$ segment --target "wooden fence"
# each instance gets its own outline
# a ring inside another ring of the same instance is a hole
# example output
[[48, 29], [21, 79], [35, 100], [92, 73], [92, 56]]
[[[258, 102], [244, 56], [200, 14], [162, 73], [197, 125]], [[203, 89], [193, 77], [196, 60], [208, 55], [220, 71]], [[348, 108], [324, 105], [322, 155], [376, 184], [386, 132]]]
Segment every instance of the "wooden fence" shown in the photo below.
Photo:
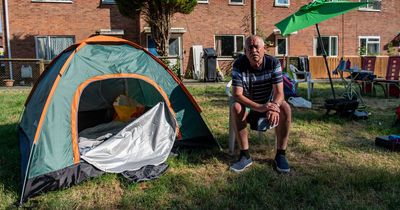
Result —
[[[309, 56], [309, 68], [313, 79], [328, 79], [328, 77], [324, 61], [322, 56]], [[388, 56], [377, 56], [375, 64], [375, 68], [374, 73], [378, 77], [385, 77], [386, 73], [387, 66], [388, 60]], [[335, 75], [331, 73], [336, 69], [340, 61], [340, 57], [328, 57], [328, 64], [331, 74], [332, 78], [336, 79], [340, 78], [339, 75]], [[233, 62], [233, 60], [229, 60], [225, 61], [220, 59], [218, 62], [220, 67], [222, 71], [225, 75], [230, 75]], [[350, 60], [352, 68], [356, 65], [361, 69], [361, 56], [346, 56], [342, 58], [346, 61]], [[298, 67], [298, 57], [286, 57], [285, 59], [286, 63], [285, 66], [288, 66], [289, 64], [293, 64]], [[282, 59], [282, 57], [277, 57], [278, 59]], [[345, 75], [346, 77], [346, 72]]]
[[[313, 79], [327, 79], [328, 77], [324, 61], [322, 56], [313, 56], [309, 57], [309, 68]], [[385, 77], [386, 73], [387, 64], [388, 60], [388, 56], [377, 56], [375, 64], [375, 68], [374, 73], [378, 77]], [[339, 64], [340, 60], [340, 57], [328, 57], [328, 65], [333, 79], [334, 78], [339, 78], [339, 75], [333, 75], [332, 73], [336, 68]], [[360, 69], [361, 67], [361, 57], [359, 56], [347, 56], [343, 57], [344, 61], [350, 60], [352, 68], [353, 67], [357, 64]]]

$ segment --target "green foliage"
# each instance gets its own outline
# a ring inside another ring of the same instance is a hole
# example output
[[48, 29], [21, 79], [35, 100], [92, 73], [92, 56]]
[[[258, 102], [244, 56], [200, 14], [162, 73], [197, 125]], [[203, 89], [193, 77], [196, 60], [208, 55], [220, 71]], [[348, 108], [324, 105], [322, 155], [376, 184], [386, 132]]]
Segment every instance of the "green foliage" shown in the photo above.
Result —
[[366, 46], [362, 46], [358, 48], [358, 52], [359, 56], [367, 55], [366, 48]]
[[396, 47], [394, 47], [394, 43], [392, 42], [390, 42], [387, 47], [387, 54], [390, 56], [395, 56], [396, 54]]
[[181, 60], [177, 59], [175, 64], [174, 64], [168, 59], [163, 59], [165, 58], [161, 59], [166, 66], [177, 76], [179, 77], [180, 72], [181, 74], [180, 65], [180, 61]]
[[144, 15], [146, 21], [149, 25], [151, 29], [152, 37], [155, 42], [157, 51], [160, 56], [168, 56], [168, 41], [170, 37], [170, 32], [171, 20], [172, 16], [176, 13], [188, 14], [194, 10], [194, 8], [197, 4], [197, 0], [116, 0], [117, 5], [119, 10], [122, 15], [133, 19], [138, 18], [140, 13]]

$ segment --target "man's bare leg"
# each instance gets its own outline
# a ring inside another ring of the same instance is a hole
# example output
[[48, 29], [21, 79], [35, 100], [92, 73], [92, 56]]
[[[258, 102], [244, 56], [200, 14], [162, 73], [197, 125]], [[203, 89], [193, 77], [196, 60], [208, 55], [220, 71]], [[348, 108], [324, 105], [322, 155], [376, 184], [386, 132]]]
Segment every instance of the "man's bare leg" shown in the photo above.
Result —
[[291, 123], [291, 109], [289, 105], [289, 104], [284, 101], [281, 105], [280, 108], [279, 123], [275, 130], [277, 141], [277, 149], [286, 150], [288, 142], [289, 134]]
[[289, 105], [285, 101], [281, 104], [280, 108], [279, 123], [277, 127], [275, 128], [275, 132], [277, 140], [277, 150], [275, 158], [275, 162], [277, 171], [284, 173], [286, 173], [290, 172], [290, 169], [289, 164], [286, 157], [286, 150], [288, 142], [290, 126], [291, 126], [291, 109]]
[[242, 105], [236, 102], [232, 105], [232, 117], [234, 124], [235, 137], [238, 144], [241, 150], [247, 150], [249, 149], [248, 136], [248, 131], [246, 127], [247, 126], [246, 117], [247, 117], [246, 108]]
[[249, 153], [248, 148], [249, 150], [248, 134], [247, 127], [246, 129], [247, 124], [246, 119], [247, 115], [245, 106], [235, 102], [232, 106], [232, 116], [237, 141], [240, 147], [240, 156], [238, 161], [232, 165], [230, 167], [230, 171], [231, 170], [238, 173], [241, 172], [251, 165], [252, 165], [252, 160]]

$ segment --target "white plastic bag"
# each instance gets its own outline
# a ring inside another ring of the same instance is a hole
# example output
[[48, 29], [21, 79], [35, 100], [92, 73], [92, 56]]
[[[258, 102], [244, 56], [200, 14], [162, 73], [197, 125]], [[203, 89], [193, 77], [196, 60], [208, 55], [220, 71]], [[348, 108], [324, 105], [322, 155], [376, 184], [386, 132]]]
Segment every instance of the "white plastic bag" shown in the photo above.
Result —
[[309, 101], [301, 97], [290, 97], [288, 100], [289, 103], [296, 107], [309, 108], [313, 107], [312, 106], [312, 103]]

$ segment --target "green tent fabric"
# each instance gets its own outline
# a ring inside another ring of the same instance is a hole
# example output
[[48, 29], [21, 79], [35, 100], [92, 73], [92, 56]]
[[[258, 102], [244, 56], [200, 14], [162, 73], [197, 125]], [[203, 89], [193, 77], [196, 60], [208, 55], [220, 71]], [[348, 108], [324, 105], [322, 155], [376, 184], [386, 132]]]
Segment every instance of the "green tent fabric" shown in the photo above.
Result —
[[343, 1], [333, 2], [322, 0], [316, 0], [309, 4], [302, 6], [298, 11], [291, 15], [287, 17], [275, 25], [280, 30], [282, 35], [284, 36], [288, 35], [293, 32], [297, 31], [318, 23], [345, 13], [358, 7], [366, 4], [366, 2], [353, 2]]
[[217, 145], [208, 127], [202, 118], [200, 108], [179, 79], [158, 59], [137, 44], [118, 38], [107, 36], [95, 36], [68, 48], [53, 60], [32, 90], [25, 105], [25, 109], [19, 127], [21, 151], [21, 167], [22, 187], [21, 202], [34, 195], [46, 190], [52, 190], [78, 183], [89, 177], [99, 174], [96, 170], [85, 164], [80, 159], [77, 143], [78, 133], [81, 129], [104, 122], [112, 108], [112, 104], [116, 97], [122, 94], [129, 96], [147, 107], [153, 107], [159, 102], [164, 102], [169, 105], [170, 111], [174, 114], [178, 127], [179, 139], [175, 142], [179, 145], [206, 146], [213, 146]]

